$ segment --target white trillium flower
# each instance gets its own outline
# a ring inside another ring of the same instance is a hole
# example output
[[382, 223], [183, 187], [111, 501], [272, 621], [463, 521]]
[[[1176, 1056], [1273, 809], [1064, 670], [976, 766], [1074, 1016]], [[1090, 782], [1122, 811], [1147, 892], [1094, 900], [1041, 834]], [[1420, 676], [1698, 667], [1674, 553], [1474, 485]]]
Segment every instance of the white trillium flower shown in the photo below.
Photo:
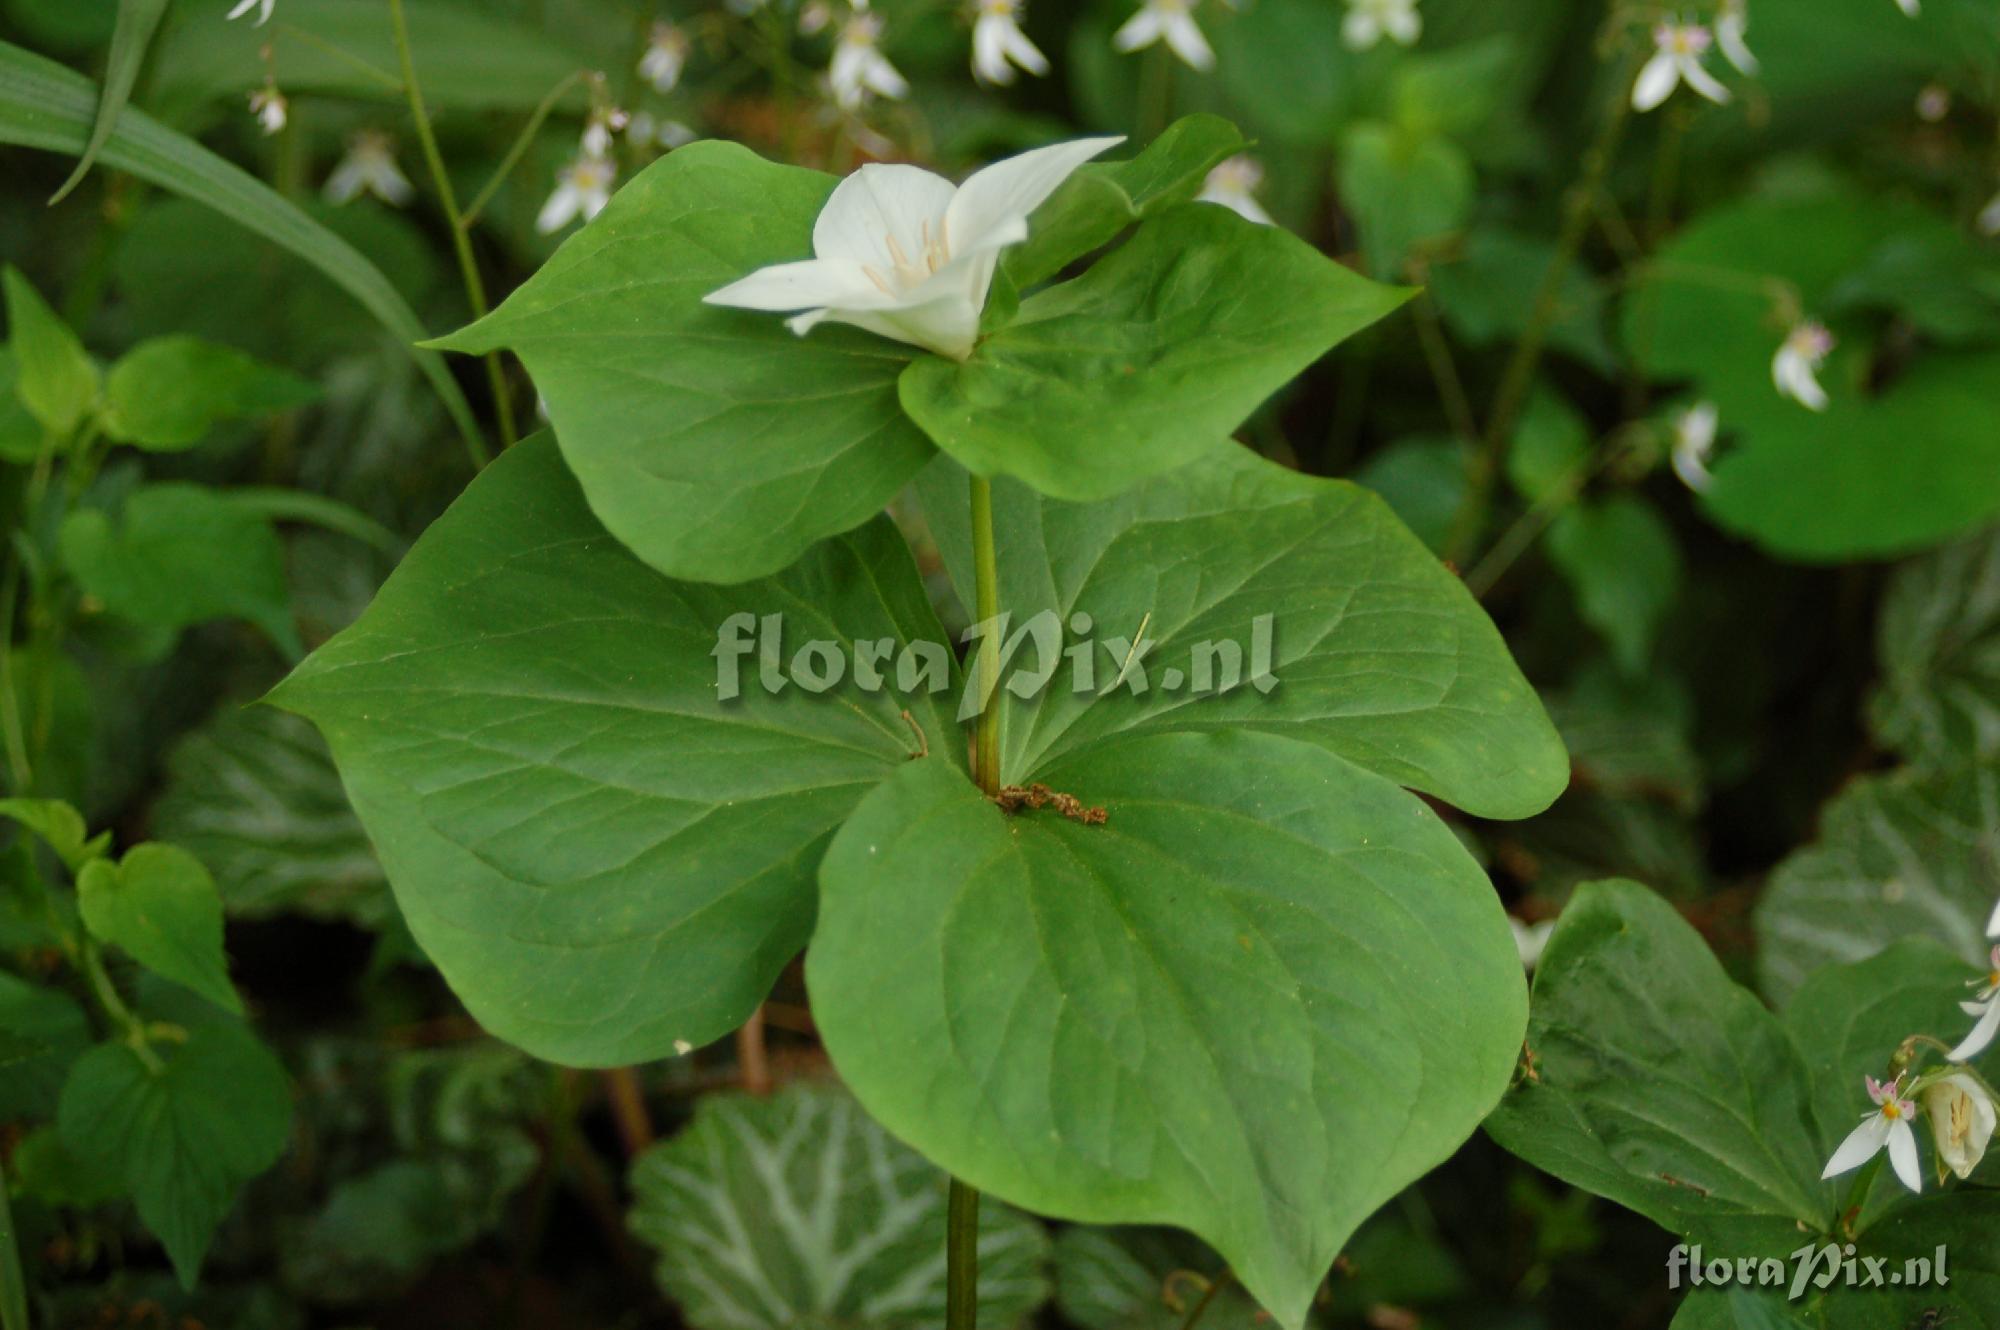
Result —
[[1981, 990], [1972, 1001], [1961, 1003], [1961, 1009], [1968, 1015], [1978, 1018], [1973, 1029], [1959, 1045], [1945, 1055], [1952, 1062], [1966, 1062], [1985, 1051], [2000, 1032], [2000, 946], [1995, 946], [1990, 957], [1992, 969], [1984, 978], [1971, 981], [1970, 985]]
[[255, 25], [260, 27], [268, 23], [274, 11], [276, 0], [241, 0], [226, 16], [226, 20], [234, 20], [245, 15], [256, 8], [260, 13]]
[[1886, 1148], [1896, 1176], [1913, 1192], [1922, 1192], [1922, 1182], [1917, 1145], [1911, 1123], [1917, 1112], [1916, 1105], [1906, 1097], [1901, 1075], [1887, 1084], [1865, 1077], [1869, 1096], [1878, 1107], [1864, 1117], [1860, 1125], [1841, 1143], [1821, 1176], [1826, 1180], [1861, 1166]]
[[584, 156], [559, 171], [557, 187], [538, 216], [537, 229], [543, 234], [551, 234], [564, 228], [580, 216], [585, 222], [592, 220], [608, 205], [617, 175], [616, 165], [606, 157]]
[[1816, 321], [1804, 321], [1795, 326], [1774, 355], [1772, 366], [1773, 381], [1779, 393], [1816, 412], [1827, 409], [1829, 398], [1817, 379], [1817, 372], [1837, 343], [1830, 331]]
[[1049, 64], [1043, 53], [1019, 28], [1019, 16], [1023, 0], [980, 0], [973, 32], [972, 65], [976, 78], [991, 85], [1008, 85], [1015, 79], [1015, 66], [1037, 76], [1048, 74]]
[[904, 78], [877, 48], [883, 24], [881, 18], [864, 10], [853, 15], [843, 27], [837, 41], [829, 73], [829, 78], [835, 101], [843, 110], [856, 111], [871, 94], [899, 100], [908, 94], [909, 88]]
[[1524, 923], [1510, 914], [1508, 919], [1515, 941], [1518, 955], [1524, 969], [1532, 972], [1538, 965], [1554, 927], [1554, 920], [1546, 920], [1530, 924]]
[[673, 23], [660, 22], [653, 25], [646, 50], [639, 64], [639, 72], [655, 91], [663, 94], [671, 92], [681, 79], [691, 48], [688, 37]]
[[1748, 25], [1747, 0], [1725, 0], [1715, 22], [1716, 43], [1726, 60], [1744, 76], [1754, 76], [1759, 72], [1760, 63], [1748, 47], [1745, 39]]
[[1919, 1099], [1929, 1118], [1942, 1182], [1947, 1170], [1963, 1180], [1979, 1165], [1993, 1136], [2000, 1113], [1984, 1085], [1975, 1078], [1960, 1071], [1930, 1082], [1919, 1092]]
[[392, 206], [403, 207], [414, 197], [414, 188], [395, 162], [393, 140], [377, 131], [363, 131], [350, 139], [348, 152], [329, 177], [324, 190], [327, 199], [336, 204], [347, 204], [364, 193], [370, 193]]
[[1688, 488], [1698, 493], [1706, 492], [1712, 486], [1713, 478], [1708, 466], [1716, 440], [1719, 412], [1714, 403], [1703, 401], [1690, 407], [1675, 419], [1672, 430], [1671, 464], [1676, 474]]
[[1699, 24], [1661, 23], [1653, 30], [1656, 52], [1641, 69], [1632, 93], [1632, 105], [1639, 111], [1649, 111], [1664, 103], [1679, 84], [1684, 82], [1698, 94], [1719, 105], [1730, 100], [1730, 92], [1702, 66], [1701, 60], [1715, 40], [1707, 28]]
[[801, 337], [823, 321], [843, 322], [962, 361], [971, 353], [1000, 251], [1027, 238], [1029, 215], [1082, 164], [1123, 140], [1104, 136], [1051, 145], [991, 164], [958, 185], [919, 167], [896, 164], [867, 164], [840, 182], [815, 221], [812, 259], [767, 267], [704, 297], [711, 304], [774, 312], [802, 311], [787, 323]]
[[1208, 173], [1197, 201], [1212, 203], [1228, 208], [1251, 222], [1266, 226], [1276, 224], [1254, 196], [1264, 178], [1264, 169], [1255, 158], [1244, 153], [1224, 160]]
[[288, 122], [288, 101], [273, 83], [268, 82], [263, 88], [253, 91], [249, 96], [249, 107], [267, 137], [274, 136], [283, 131]]
[[1977, 223], [1979, 230], [1984, 234], [1990, 236], [2000, 235], [2000, 194], [1996, 194], [1994, 198], [1988, 203], [1978, 216]]
[[1347, 0], [1347, 8], [1342, 27], [1343, 42], [1350, 50], [1361, 51], [1372, 49], [1386, 36], [1401, 46], [1412, 46], [1421, 36], [1422, 20], [1417, 8], [1417, 0]]
[[1131, 53], [1163, 41], [1185, 64], [1198, 71], [1206, 71], [1214, 65], [1214, 53], [1192, 15], [1195, 0], [1142, 0], [1141, 9], [1116, 31], [1113, 37], [1114, 48], [1122, 53]]

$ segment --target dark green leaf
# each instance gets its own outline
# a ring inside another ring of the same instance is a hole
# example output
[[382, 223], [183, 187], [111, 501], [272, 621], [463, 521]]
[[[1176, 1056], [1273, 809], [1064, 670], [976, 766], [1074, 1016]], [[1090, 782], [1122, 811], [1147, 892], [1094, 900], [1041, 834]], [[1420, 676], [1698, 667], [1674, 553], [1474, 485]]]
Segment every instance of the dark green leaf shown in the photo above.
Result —
[[1662, 621], [1679, 594], [1683, 563], [1671, 530], [1649, 502], [1635, 494], [1618, 493], [1601, 500], [1586, 500], [1562, 509], [1547, 531], [1549, 557], [1573, 587], [1581, 616], [1604, 637], [1620, 667], [1629, 675], [1639, 675], [1647, 669]]
[[262, 363], [238, 351], [190, 337], [176, 336], [144, 342], [113, 365], [106, 381], [106, 432], [116, 439], [150, 449], [171, 451], [196, 446], [222, 421], [273, 414], [308, 404], [320, 397], [318, 387], [283, 370]]
[[1870, 725], [1879, 739], [1917, 766], [1934, 771], [1971, 761], [1988, 762], [2000, 757], [2000, 526], [1910, 562], [1896, 570], [1883, 597], [1877, 634], [1883, 679], [1870, 704]]
[[109, 837], [89, 838], [83, 816], [71, 805], [61, 800], [12, 798], [0, 800], [0, 816], [12, 821], [32, 832], [47, 844], [73, 873], [104, 852]]
[[50, 200], [51, 206], [60, 202], [84, 179], [112, 132], [129, 99], [154, 34], [167, 7], [168, 0], [119, 0], [117, 22], [113, 33], [101, 97], [92, 130], [73, 173]]
[[1454, 143], [1438, 135], [1412, 133], [1397, 127], [1369, 122], [1352, 126], [1342, 137], [1337, 179], [1343, 202], [1355, 217], [1370, 271], [1385, 279], [1400, 277], [1419, 248], [1461, 228], [1469, 217], [1476, 182], [1470, 162]]
[[151, 842], [133, 847], [117, 865], [106, 859], [90, 862], [79, 876], [77, 887], [82, 918], [95, 938], [119, 947], [156, 974], [182, 985], [231, 1012], [242, 1014], [242, 1004], [229, 979], [224, 947], [222, 902], [208, 871], [193, 856], [175, 846]]
[[100, 388], [98, 369], [74, 333], [18, 270], [9, 266], [0, 271], [13, 356], [17, 374], [14, 391], [29, 413], [48, 431], [61, 439], [71, 435], [96, 407]]
[[0, 1031], [35, 1049], [33, 1055], [0, 1068], [0, 1121], [43, 1117], [52, 1112], [68, 1066], [92, 1043], [89, 1023], [81, 1007], [63, 992], [32, 983], [5, 971], [0, 971]]

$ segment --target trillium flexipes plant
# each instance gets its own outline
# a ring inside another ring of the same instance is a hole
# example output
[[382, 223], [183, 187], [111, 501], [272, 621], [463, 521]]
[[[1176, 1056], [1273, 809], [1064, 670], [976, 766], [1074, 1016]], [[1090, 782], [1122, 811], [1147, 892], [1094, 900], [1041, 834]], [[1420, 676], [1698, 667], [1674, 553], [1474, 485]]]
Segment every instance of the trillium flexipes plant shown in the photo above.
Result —
[[[562, 1062], [620, 1063], [687, 1052], [742, 1024], [804, 944], [814, 1021], [841, 1076], [873, 1117], [970, 1187], [1030, 1210], [1182, 1225], [1214, 1244], [1256, 1299], [1296, 1330], [1342, 1244], [1369, 1212], [1459, 1144], [1505, 1091], [1526, 1022], [1524, 970], [1505, 911], [1456, 838], [1412, 789], [1495, 818], [1545, 807], [1569, 776], [1563, 746], [1487, 620], [1453, 575], [1365, 491], [1283, 470], [1230, 441], [1247, 416], [1313, 359], [1404, 301], [1294, 237], [1196, 198], [1246, 144], [1225, 122], [1200, 116], [1174, 125], [1135, 159], [1104, 162], [1118, 138], [1058, 143], [983, 167], [959, 185], [911, 165], [867, 165], [840, 181], [717, 142], [682, 147], [629, 181], [585, 232], [493, 313], [444, 344], [476, 355], [510, 346], [533, 373], [555, 432], [505, 453], [415, 548], [362, 620], [319, 650], [275, 695], [324, 731], [416, 933], [471, 1010], [496, 1033]], [[974, 624], [1040, 621], [1069, 637], [1102, 623], [1117, 667], [1054, 688], [993, 636], [946, 639], [885, 504], [911, 482]], [[861, 685], [718, 696], [717, 668], [746, 630], [806, 644], [886, 641], [936, 666]], [[1275, 618], [1279, 679], [1213, 678], [1196, 699], [1169, 695], [1156, 660], [1223, 636], [1251, 646]], [[1385, 1146], [1353, 1078], [1387, 1074], [1424, 1085]], [[1123, 1026], [1133, 1055], [1106, 1061], [1100, 1040]], [[1368, 1009], [1317, 997], [1359, 987]]]

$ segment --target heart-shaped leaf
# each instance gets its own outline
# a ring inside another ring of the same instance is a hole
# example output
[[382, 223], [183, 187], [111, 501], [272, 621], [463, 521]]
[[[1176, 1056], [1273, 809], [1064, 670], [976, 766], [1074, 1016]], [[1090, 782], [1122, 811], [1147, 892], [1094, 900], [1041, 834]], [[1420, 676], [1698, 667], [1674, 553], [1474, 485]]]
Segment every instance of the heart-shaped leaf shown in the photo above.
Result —
[[719, 697], [718, 633], [737, 615], [750, 653], [760, 616], [783, 615], [784, 651], [811, 641], [944, 641], [903, 542], [886, 518], [824, 543], [783, 575], [730, 588], [670, 581], [637, 560], [598, 523], [546, 435], [503, 454], [420, 540], [358, 623], [317, 651], [272, 697], [320, 726], [414, 934], [477, 1018], [494, 1032], [543, 1057], [575, 1064], [630, 1064], [721, 1036], [749, 1015], [808, 935], [814, 914], [813, 875], [821, 847], [865, 793], [923, 748], [961, 762], [964, 746], [945, 696], [850, 689], [819, 697], [792, 683], [775, 697], [759, 690], [753, 658], [735, 701]]
[[1023, 299], [1016, 319], [984, 340], [965, 364], [928, 356], [912, 361], [900, 380], [902, 406], [938, 446], [975, 473], [1013, 475], [1046, 494], [1073, 500], [1104, 499], [1219, 446], [1264, 400], [1337, 343], [1395, 310], [1411, 293], [1370, 282], [1320, 254], [1289, 232], [1248, 222], [1223, 208], [1193, 204], [1166, 210], [1078, 278]]
[[930, 445], [897, 405], [896, 381], [916, 349], [850, 328], [827, 326], [802, 339], [772, 315], [705, 305], [702, 297], [764, 266], [811, 256], [813, 223], [836, 181], [825, 174], [769, 162], [734, 144], [706, 141], [675, 151], [622, 188], [608, 209], [487, 318], [437, 345], [472, 354], [508, 347], [520, 355], [541, 390], [565, 456], [599, 520], [642, 559], [672, 577], [734, 583], [783, 570], [821, 538], [855, 528], [881, 509], [932, 453]]
[[222, 903], [211, 876], [201, 863], [184, 850], [160, 842], [134, 846], [118, 864], [104, 858], [87, 864], [77, 879], [78, 902], [83, 920], [94, 937], [123, 949], [150, 970], [197, 993], [229, 1011], [242, 1014], [242, 1004], [229, 979], [224, 948]]
[[1453, 1151], [1505, 1089], [1524, 1022], [1524, 985], [1508, 925], [1488, 882], [1437, 816], [1392, 783], [1320, 748], [1267, 734], [1156, 734], [1104, 743], [1048, 765], [1042, 778], [1107, 813], [1101, 826], [1048, 811], [1005, 814], [947, 761], [914, 761], [867, 798], [835, 839], [821, 868], [821, 914], [806, 967], [817, 1023], [834, 1062], [872, 1115], [956, 1175], [1028, 1209], [1080, 1221], [1178, 1224], [1208, 1240], [1283, 1325], [1297, 1327], [1341, 1245], [1372, 1210]]
[[171, 336], [144, 342], [115, 364], [106, 381], [106, 430], [114, 438], [153, 450], [178, 450], [199, 445], [218, 422], [277, 413], [314, 402], [320, 395], [317, 385], [232, 349], [187, 336]]

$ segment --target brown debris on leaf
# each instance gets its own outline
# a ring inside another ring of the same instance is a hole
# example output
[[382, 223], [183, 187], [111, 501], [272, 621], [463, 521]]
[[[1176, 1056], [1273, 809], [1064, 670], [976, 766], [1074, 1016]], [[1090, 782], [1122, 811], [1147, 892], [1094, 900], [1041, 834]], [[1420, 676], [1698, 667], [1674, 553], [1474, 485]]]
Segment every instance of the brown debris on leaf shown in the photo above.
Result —
[[1108, 821], [1107, 811], [1101, 807], [1086, 806], [1073, 795], [1053, 790], [1045, 784], [1037, 783], [1025, 786], [1004, 786], [993, 799], [1004, 812], [1014, 813], [1024, 809], [1039, 809], [1051, 807], [1068, 819], [1087, 825], [1102, 825]]

